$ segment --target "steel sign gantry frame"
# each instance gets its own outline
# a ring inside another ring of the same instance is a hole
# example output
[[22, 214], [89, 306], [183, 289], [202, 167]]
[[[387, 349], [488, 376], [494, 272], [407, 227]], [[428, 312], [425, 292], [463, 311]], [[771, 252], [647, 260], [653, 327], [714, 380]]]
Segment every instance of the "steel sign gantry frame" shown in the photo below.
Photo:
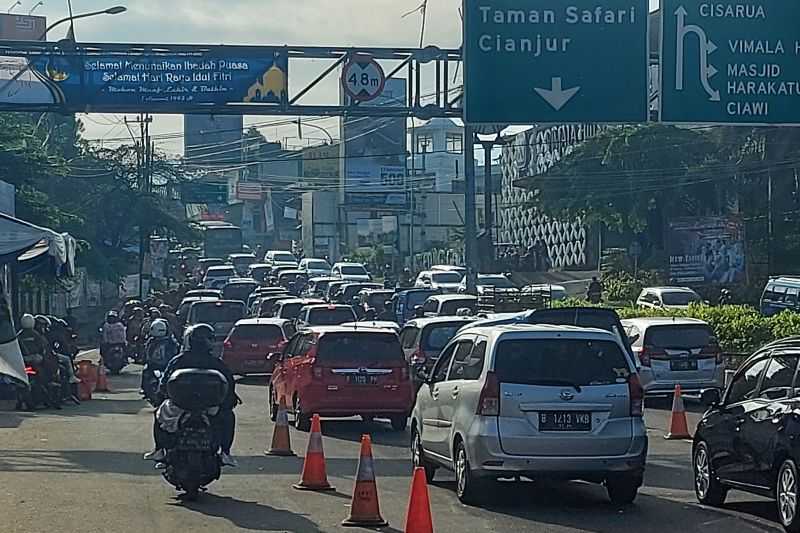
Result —
[[[33, 59], [55, 53], [63, 57], [113, 55], [121, 59], [184, 53], [188, 57], [221, 56], [255, 56], [261, 53], [279, 51], [286, 54], [289, 59], [289, 72], [298, 61], [326, 59], [334, 62], [325, 66], [313, 81], [294, 94], [287, 94], [281, 103], [204, 104], [182, 104], [178, 107], [171, 104], [144, 104], [125, 106], [91, 106], [84, 109], [67, 108], [54, 104], [0, 103], [0, 111], [68, 112], [163, 113], [237, 114], [250, 115], [412, 117], [427, 119], [438, 117], [462, 118], [462, 87], [451, 82], [455, 66], [461, 62], [462, 54], [460, 49], [444, 49], [433, 46], [422, 48], [293, 46], [277, 46], [158, 44], [76, 43], [70, 41], [46, 42], [26, 41], [0, 41], [0, 57], [21, 57]], [[386, 73], [386, 79], [405, 74], [407, 86], [407, 100], [403, 106], [371, 106], [355, 102], [349, 105], [315, 105], [302, 103], [303, 98], [321, 82], [332, 75], [338, 77], [338, 69], [356, 55], [366, 55], [378, 61], [391, 61], [397, 64]], [[422, 93], [422, 86], [426, 87], [427, 94]], [[426, 69], [421, 67], [432, 64], [431, 68]], [[0, 87], [6, 80], [0, 80]], [[424, 99], [432, 103], [425, 104]]]

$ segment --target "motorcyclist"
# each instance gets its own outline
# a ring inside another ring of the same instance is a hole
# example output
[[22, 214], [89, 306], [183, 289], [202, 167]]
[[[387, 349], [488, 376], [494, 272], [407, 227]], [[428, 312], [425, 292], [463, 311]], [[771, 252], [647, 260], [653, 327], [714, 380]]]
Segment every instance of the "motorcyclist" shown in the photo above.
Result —
[[140, 307], [136, 307], [132, 310], [132, 314], [125, 325], [126, 327], [126, 341], [129, 343], [134, 343], [137, 335], [139, 335], [144, 319], [144, 310]]
[[[166, 398], [167, 384], [174, 371], [187, 368], [216, 370], [225, 376], [229, 384], [227, 395], [220, 406], [216, 415], [210, 417], [211, 425], [221, 449], [220, 458], [225, 466], [237, 466], [237, 462], [230, 454], [234, 438], [235, 428], [235, 417], [233, 410], [239, 401], [235, 391], [235, 381], [233, 375], [223, 361], [211, 354], [215, 338], [214, 328], [206, 324], [198, 324], [187, 329], [181, 353], [172, 359], [165, 370], [161, 380], [160, 393]], [[159, 425], [159, 413], [169, 406], [168, 397], [157, 410], [153, 428], [155, 445], [155, 450], [144, 455], [144, 460], [152, 460], [161, 463], [166, 457], [166, 449], [170, 447], [171, 435]]]
[[[60, 353], [55, 350], [55, 342], [60, 340], [55, 334], [52, 327], [52, 321], [46, 316], [38, 314], [35, 318], [35, 330], [42, 335], [47, 343], [48, 350], [57, 363], [62, 376], [67, 379], [70, 386], [81, 382], [75, 374], [72, 359], [66, 354]], [[71, 394], [67, 397], [73, 396]]]
[[176, 315], [173, 311], [173, 309], [168, 303], [163, 303], [158, 307], [161, 313], [161, 317], [166, 320], [169, 327], [169, 331], [174, 335], [178, 330], [178, 320]]
[[17, 335], [18, 340], [25, 364], [34, 368], [43, 378], [44, 382], [53, 382], [58, 383], [58, 360], [54, 357], [47, 338], [36, 328], [36, 320], [33, 315], [28, 314], [24, 314], [20, 321], [22, 329]]
[[117, 345], [125, 346], [127, 335], [125, 326], [120, 320], [117, 312], [112, 310], [107, 313], [105, 322], [102, 328], [101, 333], [100, 353], [102, 357], [108, 353], [111, 348]]
[[163, 318], [161, 312], [158, 308], [154, 306], [149, 308], [148, 312], [147, 317], [143, 320], [141, 328], [139, 332], [139, 342], [143, 344], [145, 343], [150, 331], [151, 324], [157, 319]]
[[170, 332], [169, 326], [166, 320], [162, 318], [154, 320], [150, 327], [148, 334], [148, 339], [144, 349], [144, 361], [145, 367], [142, 373], [141, 390], [144, 394], [146, 380], [153, 370], [164, 370], [169, 362], [179, 353], [180, 347], [178, 343]]
[[407, 266], [403, 271], [398, 282], [398, 287], [407, 287], [411, 286], [412, 278], [410, 269]]

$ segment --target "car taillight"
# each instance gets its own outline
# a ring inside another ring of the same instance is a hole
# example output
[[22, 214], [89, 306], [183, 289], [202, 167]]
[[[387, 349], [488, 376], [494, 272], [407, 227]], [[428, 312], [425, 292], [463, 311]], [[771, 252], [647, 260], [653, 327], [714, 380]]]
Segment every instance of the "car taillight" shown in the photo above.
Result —
[[724, 360], [723, 353], [720, 346], [716, 344], [709, 344], [700, 351], [699, 357], [704, 358], [714, 358], [717, 365], [718, 364], [722, 364]]
[[642, 386], [638, 374], [632, 374], [628, 380], [630, 408], [630, 415], [633, 417], [642, 417], [644, 409], [644, 390]]
[[483, 416], [499, 416], [500, 404], [500, 386], [495, 372], [488, 372], [479, 397], [477, 414]]
[[660, 350], [652, 346], [644, 346], [639, 354], [639, 358], [642, 366], [647, 366], [648, 368], [651, 364], [651, 360], [656, 359], [663, 359], [667, 358], [667, 354], [664, 350]]
[[26, 375], [34, 376], [37, 375], [37, 371], [32, 367], [25, 367]]

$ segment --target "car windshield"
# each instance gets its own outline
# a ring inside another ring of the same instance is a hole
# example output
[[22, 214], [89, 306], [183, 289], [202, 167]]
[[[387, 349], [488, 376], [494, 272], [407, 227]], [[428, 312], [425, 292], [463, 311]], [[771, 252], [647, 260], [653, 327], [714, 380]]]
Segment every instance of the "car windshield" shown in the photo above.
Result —
[[645, 345], [666, 349], [689, 349], [705, 347], [712, 342], [713, 335], [709, 327], [704, 325], [661, 325], [647, 328], [644, 341]]
[[428, 351], [441, 351], [446, 345], [464, 325], [464, 322], [439, 324], [424, 328], [421, 343], [421, 349]]
[[664, 305], [685, 306], [700, 301], [700, 297], [695, 293], [683, 291], [669, 291], [661, 293], [661, 298]]
[[244, 304], [236, 302], [211, 302], [207, 303], [199, 303], [192, 307], [192, 312], [194, 316], [193, 323], [206, 323], [211, 324], [223, 322], [228, 323], [236, 322], [244, 317]]
[[435, 283], [449, 283], [456, 284], [461, 282], [462, 276], [455, 272], [436, 272], [432, 274], [432, 281]]
[[351, 308], [338, 307], [333, 309], [323, 308], [312, 309], [309, 314], [309, 323], [313, 325], [338, 325], [357, 320], [354, 313]]
[[366, 275], [367, 273], [366, 269], [362, 266], [356, 265], [348, 265], [340, 267], [342, 274], [347, 275]]
[[344, 332], [326, 334], [320, 339], [317, 357], [321, 360], [327, 362], [355, 362], [368, 363], [382, 361], [400, 361], [404, 359], [399, 341], [396, 335], [384, 333], [349, 333]]
[[510, 280], [504, 276], [493, 276], [489, 277], [479, 277], [477, 284], [481, 286], [492, 286], [498, 288], [516, 288], [514, 284]]
[[283, 332], [278, 325], [268, 324], [247, 324], [236, 326], [231, 334], [231, 338], [238, 340], [273, 342], [282, 340], [283, 336]]
[[312, 270], [324, 270], [329, 271], [331, 268], [327, 262], [323, 260], [311, 260], [306, 263], [306, 268]]
[[500, 382], [518, 384], [563, 386], [567, 384], [578, 386], [588, 386], [626, 383], [631, 372], [624, 354], [615, 342], [602, 340], [567, 339], [517, 339], [501, 341], [497, 346], [496, 353], [495, 371]]
[[295, 257], [291, 253], [286, 252], [282, 253], [278, 253], [274, 254], [273, 259], [276, 262], [291, 262], [293, 263], [297, 261]]

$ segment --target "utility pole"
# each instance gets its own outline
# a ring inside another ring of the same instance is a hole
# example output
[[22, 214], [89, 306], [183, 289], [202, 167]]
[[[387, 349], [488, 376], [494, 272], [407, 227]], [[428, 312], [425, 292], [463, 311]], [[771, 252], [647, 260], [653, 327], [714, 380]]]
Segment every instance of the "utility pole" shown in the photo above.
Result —
[[[150, 114], [141, 114], [134, 120], [125, 119], [126, 125], [133, 124], [138, 124], [140, 128], [140, 138], [137, 143], [134, 139], [137, 150], [137, 187], [141, 195], [145, 194], [149, 195], [152, 191], [152, 160], [154, 145], [150, 135], [150, 124], [153, 120]], [[144, 280], [150, 278], [149, 274], [145, 274], [145, 258], [149, 250], [149, 228], [140, 223], [139, 228], [139, 284], [138, 291], [140, 300], [146, 296], [144, 289]]]
[[465, 123], [464, 132], [464, 154], [465, 164], [464, 168], [465, 184], [465, 213], [464, 217], [465, 223], [464, 245], [466, 269], [467, 269], [466, 282], [467, 293], [476, 295], [477, 265], [477, 233], [475, 208], [476, 200], [474, 149], [475, 135], [473, 127]]
[[489, 244], [489, 264], [492, 270], [495, 268], [495, 245], [493, 235], [493, 224], [494, 218], [492, 172], [492, 156], [493, 142], [483, 142], [484, 152], [484, 195], [485, 227], [486, 238]]

